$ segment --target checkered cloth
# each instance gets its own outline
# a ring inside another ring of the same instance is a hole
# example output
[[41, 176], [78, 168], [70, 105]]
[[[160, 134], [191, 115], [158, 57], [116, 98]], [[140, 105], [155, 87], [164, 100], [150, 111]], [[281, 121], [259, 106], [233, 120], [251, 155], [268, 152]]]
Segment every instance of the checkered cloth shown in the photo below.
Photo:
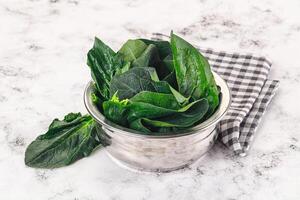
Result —
[[[259, 123], [267, 107], [274, 95], [280, 82], [276, 80], [268, 80], [268, 76], [271, 66], [271, 62], [263, 57], [258, 57], [251, 54], [230, 53], [221, 51], [216, 51], [211, 49], [196, 47], [208, 60], [213, 70], [219, 74], [227, 83], [231, 91], [232, 99], [232, 103], [226, 116], [221, 121], [218, 126], [219, 140], [236, 153], [241, 156], [245, 156], [253, 140], [254, 134]], [[154, 33], [152, 39], [159, 40], [169, 40], [169, 36], [158, 33]]]

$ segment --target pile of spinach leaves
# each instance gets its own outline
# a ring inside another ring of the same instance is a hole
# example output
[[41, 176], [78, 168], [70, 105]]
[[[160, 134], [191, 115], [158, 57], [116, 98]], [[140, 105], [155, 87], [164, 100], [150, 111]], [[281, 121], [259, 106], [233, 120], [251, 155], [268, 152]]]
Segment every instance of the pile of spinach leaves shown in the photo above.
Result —
[[98, 105], [106, 118], [120, 125], [143, 132], [145, 134], [153, 134], [173, 132], [179, 129], [187, 128], [201, 122], [211, 115], [215, 110], [219, 103], [219, 92], [208, 62], [204, 56], [199, 53], [199, 51], [190, 44], [171, 32], [171, 41], [155, 41], [143, 39], [129, 40], [116, 53], [97, 38], [93, 47], [88, 54], [88, 61], [97, 92], [95, 95], [99, 100]]
[[[90, 68], [92, 77], [94, 81], [94, 91], [91, 97], [94, 103], [108, 120], [128, 128], [140, 131], [141, 134], [158, 135], [164, 135], [199, 124], [211, 116], [219, 105], [219, 92], [207, 59], [193, 46], [175, 34], [171, 33], [171, 41], [156, 41], [144, 39], [129, 40], [116, 52], [96, 37], [94, 43], [87, 55], [87, 63]], [[29, 145], [25, 153], [25, 162], [28, 166], [40, 168], [54, 168], [68, 165], [83, 157], [90, 155], [94, 149], [107, 145], [101, 138], [102, 132], [101, 127], [88, 115], [83, 116], [79, 113], [70, 113], [61, 120], [55, 119], [51, 124], [47, 132], [39, 137]]]

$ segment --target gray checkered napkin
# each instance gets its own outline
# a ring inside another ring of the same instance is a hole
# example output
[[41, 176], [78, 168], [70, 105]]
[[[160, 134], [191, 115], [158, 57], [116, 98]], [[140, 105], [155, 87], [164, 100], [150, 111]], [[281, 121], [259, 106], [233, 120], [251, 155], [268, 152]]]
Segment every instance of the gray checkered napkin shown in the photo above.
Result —
[[[232, 103], [226, 116], [221, 121], [218, 126], [219, 140], [232, 150], [235, 153], [241, 156], [245, 156], [253, 140], [254, 134], [259, 123], [267, 107], [274, 95], [280, 82], [276, 80], [269, 80], [268, 76], [271, 66], [271, 62], [265, 58], [256, 56], [250, 54], [230, 53], [206, 48], [202, 48], [195, 46], [208, 60], [213, 70], [219, 74], [227, 83], [231, 91], [232, 99]], [[154, 33], [152, 39], [157, 40], [169, 40], [168, 36], [158, 33]]]

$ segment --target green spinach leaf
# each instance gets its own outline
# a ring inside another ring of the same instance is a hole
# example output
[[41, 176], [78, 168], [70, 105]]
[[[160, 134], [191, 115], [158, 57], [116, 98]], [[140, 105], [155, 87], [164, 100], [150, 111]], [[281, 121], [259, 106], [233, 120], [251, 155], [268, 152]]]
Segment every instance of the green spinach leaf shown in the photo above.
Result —
[[129, 126], [130, 128], [135, 130], [140, 131], [143, 133], [151, 135], [149, 134], [151, 134], [151, 130], [150, 130], [142, 124], [141, 119], [137, 119], [133, 121], [129, 124]]
[[147, 103], [160, 107], [167, 108], [171, 109], [176, 110], [180, 109], [181, 107], [176, 98], [171, 94], [160, 93], [156, 92], [148, 91], [141, 91], [141, 92], [137, 94], [130, 99], [131, 102], [142, 102]]
[[182, 95], [165, 81], [159, 81], [155, 69], [151, 67], [137, 67], [132, 69], [120, 75], [116, 75], [112, 80], [110, 89], [111, 95], [115, 94], [117, 91], [119, 99], [128, 99], [132, 97], [142, 91], [150, 91], [169, 94], [173, 94], [174, 96], [180, 104], [184, 104], [188, 102], [189, 98]]
[[112, 98], [108, 101], [105, 101], [103, 104], [103, 111], [106, 118], [118, 124], [123, 126], [127, 126], [128, 122], [127, 121], [128, 103], [128, 101], [127, 99], [123, 100], [120, 101], [118, 97], [117, 98], [117, 93], [115, 93]]
[[44, 134], [37, 137], [27, 148], [25, 154], [25, 164], [31, 167], [40, 168], [55, 168], [65, 166], [70, 164], [81, 158], [89, 156], [96, 147], [102, 146], [95, 126], [95, 123], [91, 116], [87, 115], [82, 116], [80, 113], [71, 113], [67, 115], [62, 120], [55, 119], [49, 127], [48, 131]]
[[105, 100], [109, 99], [109, 90], [110, 82], [116, 71], [116, 70], [121, 68], [127, 64], [122, 58], [118, 55], [109, 47], [103, 43], [100, 39], [96, 38], [95, 37], [94, 45], [92, 49], [90, 49], [87, 55], [87, 64], [90, 68], [92, 77], [95, 82], [97, 89], [100, 94], [102, 99]]
[[[189, 103], [189, 104], [182, 107], [179, 106], [175, 98], [167, 97], [169, 98], [162, 99], [162, 94], [157, 93], [157, 94], [152, 96], [151, 98], [147, 98], [139, 97], [137, 99], [133, 98], [129, 100], [128, 109], [128, 114], [127, 118], [130, 123], [134, 120], [141, 118], [146, 118], [153, 119], [161, 117], [170, 116], [168, 115], [184, 112], [190, 109], [193, 105], [198, 103], [199, 100]], [[145, 92], [143, 95], [146, 94]], [[161, 101], [163, 102], [158, 102]]]
[[151, 44], [156, 46], [158, 50], [161, 61], [162, 60], [167, 57], [167, 56], [172, 54], [170, 43], [167, 41], [159, 41], [144, 39], [139, 39], [142, 41], [147, 45], [151, 45]]
[[149, 103], [141, 102], [133, 102], [128, 105], [129, 109], [127, 118], [129, 122], [131, 122], [137, 119], [142, 118], [151, 118], [151, 119], [159, 117], [167, 116], [171, 114], [177, 113], [179, 111], [175, 110], [157, 106]]
[[178, 127], [185, 128], [193, 126], [196, 123], [200, 121], [204, 117], [208, 110], [209, 106], [208, 101], [205, 99], [201, 99], [196, 103], [191, 106], [188, 110], [184, 112], [180, 112], [166, 117], [164, 117], [153, 119], [149, 119], [145, 118], [141, 119], [141, 124], [143, 124], [147, 126], [158, 127]]
[[219, 104], [219, 99], [218, 97], [219, 93], [212, 73], [208, 62], [206, 58], [195, 48], [190, 44], [175, 34], [171, 33], [171, 46], [173, 55], [174, 69], [175, 69], [179, 92], [185, 96], [192, 96], [194, 99], [207, 98], [209, 105], [209, 113], [212, 113]]
[[138, 58], [132, 62], [132, 67], [149, 67], [149, 66], [153, 67], [157, 66], [160, 62], [160, 60], [157, 48], [154, 45], [150, 44]]
[[143, 41], [137, 39], [135, 40], [128, 40], [121, 48], [118, 52], [118, 54], [119, 54], [123, 57], [125, 61], [129, 62], [133, 62], [134, 61], [146, 50], [147, 46]]
[[131, 67], [152, 67], [156, 68], [158, 76], [161, 78], [167, 77], [166, 76], [172, 71], [168, 70], [168, 65], [166, 68], [166, 63], [162, 60], [166, 57], [171, 55], [171, 50], [170, 43], [166, 41], [155, 41], [144, 39], [138, 39], [134, 40], [128, 40], [122, 47], [119, 51], [118, 54], [122, 55], [125, 60], [131, 62]]
[[121, 68], [117, 68], [116, 71], [115, 75], [119, 75], [124, 73], [128, 71], [130, 69], [131, 65], [131, 63], [129, 62], [125, 63]]
[[174, 67], [173, 58], [171, 54], [169, 55], [163, 59], [163, 61], [165, 65], [168, 70], [168, 71], [173, 72], [174, 71]]
[[161, 83], [160, 83], [156, 73], [155, 69], [151, 67], [135, 67], [122, 74], [114, 76], [111, 82], [110, 91], [111, 96], [117, 92], [118, 92], [118, 97], [121, 99], [128, 99], [135, 95], [136, 94], [142, 91], [155, 91], [159, 92], [164, 91], [169, 91], [168, 86], [167, 84]]

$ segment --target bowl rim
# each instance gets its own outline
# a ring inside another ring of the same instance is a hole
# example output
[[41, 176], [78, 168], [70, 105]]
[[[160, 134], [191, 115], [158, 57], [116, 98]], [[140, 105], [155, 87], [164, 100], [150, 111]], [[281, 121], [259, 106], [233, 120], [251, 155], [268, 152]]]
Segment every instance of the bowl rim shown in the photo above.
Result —
[[201, 132], [217, 124], [225, 115], [228, 111], [232, 100], [230, 90], [225, 80], [218, 75], [217, 73], [213, 72], [214, 77], [217, 85], [221, 88], [221, 94], [222, 92], [220, 103], [217, 110], [215, 111], [213, 115], [203, 122], [195, 126], [179, 131], [175, 133], [167, 133], [164, 135], [158, 135], [162, 133], [154, 132], [150, 135], [146, 134], [143, 132], [124, 127], [117, 124], [106, 119], [104, 115], [99, 111], [96, 105], [94, 105], [90, 97], [92, 92], [92, 87], [94, 83], [94, 80], [89, 81], [84, 91], [84, 103], [87, 110], [90, 115], [100, 124], [106, 129], [110, 130], [112, 132], [132, 137], [158, 139], [165, 139], [170, 138], [181, 137]]

